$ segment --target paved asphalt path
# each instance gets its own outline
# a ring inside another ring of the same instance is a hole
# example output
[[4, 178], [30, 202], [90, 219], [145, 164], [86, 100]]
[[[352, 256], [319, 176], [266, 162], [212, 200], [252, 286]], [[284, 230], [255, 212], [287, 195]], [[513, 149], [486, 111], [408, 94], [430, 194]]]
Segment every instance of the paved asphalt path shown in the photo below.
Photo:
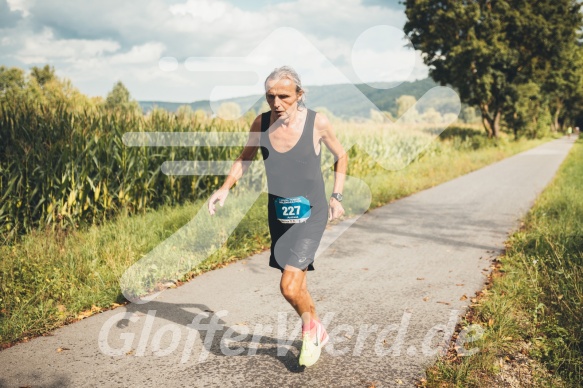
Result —
[[[298, 367], [299, 321], [279, 293], [279, 272], [267, 267], [267, 252], [203, 275], [178, 288], [165, 291], [155, 300], [145, 304], [132, 304], [103, 313], [57, 330], [50, 336], [38, 338], [0, 352], [0, 387], [91, 387], [173, 387], [178, 386], [259, 387], [369, 387], [412, 386], [432, 361], [475, 292], [483, 288], [493, 258], [501, 252], [509, 232], [517, 228], [519, 220], [532, 205], [536, 197], [551, 180], [571, 147], [573, 140], [559, 139], [433, 188], [371, 211], [359, 219], [317, 259], [315, 272], [309, 274], [309, 288], [332, 337], [316, 366], [304, 370]], [[334, 226], [324, 238], [334, 238]]]

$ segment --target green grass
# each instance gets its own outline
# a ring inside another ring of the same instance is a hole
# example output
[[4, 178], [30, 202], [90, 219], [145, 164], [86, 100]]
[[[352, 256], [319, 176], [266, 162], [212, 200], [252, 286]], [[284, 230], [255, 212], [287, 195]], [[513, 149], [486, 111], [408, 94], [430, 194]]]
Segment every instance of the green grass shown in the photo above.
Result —
[[[124, 301], [120, 292], [119, 279], [126, 269], [160, 244], [189, 221], [204, 204], [200, 200], [171, 208], [167, 206], [138, 215], [121, 215], [98, 226], [93, 226], [64, 233], [47, 230], [35, 231], [22, 237], [18, 243], [0, 246], [0, 343], [5, 345], [24, 338], [41, 334], [86, 314], [88, 310], [97, 311], [111, 307]], [[516, 142], [503, 139], [497, 141], [485, 139], [483, 135], [475, 133], [466, 139], [444, 136], [445, 140], [434, 142], [407, 168], [394, 172], [386, 172], [357, 150], [352, 150], [351, 168], [353, 174], [365, 181], [372, 189], [372, 208], [443, 182], [540, 144], [547, 140], [524, 140]], [[224, 245], [204, 261], [196, 261], [193, 269], [183, 276], [176, 276], [162, 268], [155, 278], [184, 280], [269, 247], [269, 237], [266, 220], [265, 197], [260, 197]], [[157, 284], [148, 284], [151, 289]]]
[[427, 371], [427, 386], [444, 387], [484, 387], [497, 386], [504, 365], [516, 368], [515, 358], [525, 356], [531, 359], [520, 386], [561, 387], [583, 387], [583, 192], [583, 140], [578, 140], [553, 181], [545, 190], [524, 220], [524, 226], [509, 239], [506, 253], [498, 261], [499, 270], [495, 275], [488, 290], [471, 309], [462, 326], [472, 323], [481, 325], [485, 330], [483, 338], [471, 345], [481, 348], [480, 352], [470, 357], [456, 357], [452, 351]]

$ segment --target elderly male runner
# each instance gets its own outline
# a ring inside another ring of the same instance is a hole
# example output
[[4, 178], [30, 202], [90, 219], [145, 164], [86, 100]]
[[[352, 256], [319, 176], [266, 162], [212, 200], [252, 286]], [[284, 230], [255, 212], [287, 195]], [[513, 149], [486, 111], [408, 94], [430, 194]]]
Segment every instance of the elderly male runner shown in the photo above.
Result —
[[[224, 204], [229, 190], [242, 175], [261, 147], [268, 181], [268, 217], [270, 233], [272, 240], [269, 266], [282, 270], [280, 288], [283, 295], [301, 317], [303, 342], [299, 360], [300, 365], [311, 366], [319, 359], [322, 347], [328, 342], [328, 336], [316, 313], [314, 303], [307, 289], [307, 271], [312, 270], [316, 251], [320, 243], [327, 221], [345, 214], [341, 202], [347, 163], [347, 157], [327, 118], [321, 114], [306, 108], [303, 102], [305, 97], [299, 76], [291, 67], [284, 66], [273, 71], [265, 80], [266, 98], [271, 110], [258, 116], [252, 124], [248, 141], [241, 155], [234, 163], [222, 187], [211, 196], [208, 206], [211, 215], [215, 214], [215, 203]], [[335, 157], [335, 178], [332, 196], [327, 201], [321, 167], [321, 143], [325, 144]]]

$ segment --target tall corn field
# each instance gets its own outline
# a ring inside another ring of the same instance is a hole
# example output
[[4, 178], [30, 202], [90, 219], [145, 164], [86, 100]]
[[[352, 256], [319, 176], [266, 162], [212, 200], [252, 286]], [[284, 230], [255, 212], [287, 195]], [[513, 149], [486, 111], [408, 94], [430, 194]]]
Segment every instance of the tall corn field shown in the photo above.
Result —
[[[107, 110], [103, 104], [80, 103], [66, 97], [52, 98], [10, 97], [0, 94], [0, 237], [7, 241], [35, 228], [67, 229], [89, 224], [99, 223], [121, 212], [132, 214], [165, 205], [173, 205], [206, 197], [222, 183], [222, 177], [209, 175], [165, 175], [161, 168], [164, 162], [187, 161], [232, 161], [239, 156], [243, 145], [218, 147], [204, 144], [196, 146], [126, 146], [123, 141], [124, 133], [133, 132], [174, 134], [181, 133], [216, 132], [226, 140], [217, 139], [217, 144], [229, 144], [228, 133], [247, 132], [250, 126], [249, 118], [231, 121], [213, 119], [186, 110], [176, 114], [161, 110], [154, 110], [146, 116], [135, 110]], [[349, 153], [350, 161], [348, 175], [363, 176], [374, 172], [403, 169], [422, 153], [441, 153], [441, 146], [430, 133], [422, 128], [406, 127], [391, 127], [373, 122], [357, 123], [336, 122], [335, 126], [341, 141]], [[259, 169], [253, 168], [246, 175], [255, 184], [263, 184], [263, 175]], [[328, 167], [333, 166], [333, 157], [325, 152], [323, 164]], [[330, 169], [326, 177], [330, 180]]]
[[165, 204], [176, 204], [203, 197], [216, 188], [219, 178], [215, 176], [166, 176], [161, 171], [161, 164], [166, 161], [199, 160], [234, 160], [241, 151], [241, 147], [126, 147], [121, 139], [126, 132], [197, 132], [206, 131], [227, 132], [248, 131], [248, 123], [243, 121], [231, 122], [202, 118], [198, 116], [187, 117], [156, 110], [147, 116], [131, 111], [108, 111], [98, 106], [88, 106], [83, 109], [71, 109], [65, 104], [47, 104], [32, 100], [22, 100], [14, 103], [3, 101], [0, 107], [0, 229], [4, 237], [9, 239], [37, 227], [69, 228], [88, 223], [97, 223], [121, 211], [132, 213], [141, 212]]

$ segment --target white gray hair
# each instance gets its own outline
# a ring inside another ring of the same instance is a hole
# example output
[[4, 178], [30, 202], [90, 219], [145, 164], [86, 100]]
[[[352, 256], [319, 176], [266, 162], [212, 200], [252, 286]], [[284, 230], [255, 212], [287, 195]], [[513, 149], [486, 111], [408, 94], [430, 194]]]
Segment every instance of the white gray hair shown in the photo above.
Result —
[[297, 72], [290, 66], [282, 66], [273, 70], [266, 79], [264, 83], [265, 88], [267, 91], [267, 82], [270, 80], [279, 80], [285, 78], [289, 79], [296, 84], [296, 93], [302, 93], [302, 97], [298, 100], [298, 106], [305, 107], [305, 96], [306, 90], [302, 86], [301, 80]]

